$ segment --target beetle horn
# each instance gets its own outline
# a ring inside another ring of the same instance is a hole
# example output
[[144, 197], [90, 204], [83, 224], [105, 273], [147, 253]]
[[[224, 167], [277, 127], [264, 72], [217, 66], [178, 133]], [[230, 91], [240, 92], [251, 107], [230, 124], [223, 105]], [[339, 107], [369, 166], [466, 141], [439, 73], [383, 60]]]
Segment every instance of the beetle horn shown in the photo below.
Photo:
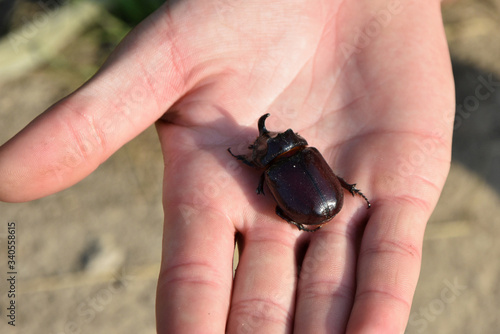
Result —
[[266, 128], [265, 125], [265, 120], [271, 115], [268, 113], [260, 117], [259, 121], [258, 122], [259, 135], [262, 135], [269, 132]]

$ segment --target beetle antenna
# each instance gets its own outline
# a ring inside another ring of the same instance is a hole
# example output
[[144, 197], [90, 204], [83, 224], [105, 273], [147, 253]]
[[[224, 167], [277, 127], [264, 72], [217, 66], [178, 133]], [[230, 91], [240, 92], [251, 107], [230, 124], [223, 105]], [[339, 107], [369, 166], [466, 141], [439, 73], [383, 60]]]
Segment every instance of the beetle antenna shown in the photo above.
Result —
[[265, 120], [271, 115], [268, 113], [260, 117], [258, 123], [259, 135], [262, 135], [269, 132], [266, 128], [265, 125]]

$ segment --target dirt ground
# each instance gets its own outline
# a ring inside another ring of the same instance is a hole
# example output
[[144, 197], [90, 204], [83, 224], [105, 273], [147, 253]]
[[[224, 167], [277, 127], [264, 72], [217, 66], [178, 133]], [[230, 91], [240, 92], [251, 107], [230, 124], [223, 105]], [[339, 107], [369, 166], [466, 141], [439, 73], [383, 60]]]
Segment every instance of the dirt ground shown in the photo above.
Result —
[[[155, 333], [154, 307], [156, 283], [159, 267], [162, 229], [161, 184], [163, 163], [154, 128], [148, 130], [123, 147], [90, 176], [71, 188], [43, 199], [21, 204], [0, 203], [0, 317], [0, 333]], [[500, 261], [500, 197], [500, 91], [497, 86], [491, 88], [489, 97], [477, 99], [477, 87], [487, 81], [500, 82], [500, 0], [464, 0], [445, 3], [443, 15], [453, 61], [457, 95], [457, 111], [451, 172], [437, 208], [430, 220], [425, 237], [422, 269], [406, 333], [497, 333], [500, 326]], [[63, 48], [60, 54], [49, 56], [49, 60], [40, 62], [20, 75], [7, 79], [0, 76], [0, 144], [4, 142], [50, 105], [82, 84], [102, 62], [112, 45], [97, 45], [95, 37], [110, 27], [87, 24], [77, 38]], [[15, 222], [17, 242], [16, 328], [7, 325], [7, 310], [6, 249], [9, 222]]]

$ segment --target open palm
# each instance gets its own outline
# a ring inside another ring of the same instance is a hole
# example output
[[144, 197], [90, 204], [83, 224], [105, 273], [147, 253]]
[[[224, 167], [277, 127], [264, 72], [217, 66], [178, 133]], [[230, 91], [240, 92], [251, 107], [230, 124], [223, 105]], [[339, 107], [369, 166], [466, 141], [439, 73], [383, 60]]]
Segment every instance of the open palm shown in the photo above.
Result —
[[[334, 2], [330, 1], [192, 1], [165, 5], [130, 34], [93, 79], [63, 101], [59, 102], [0, 150], [1, 199], [12, 201], [30, 200], [66, 188], [92, 172], [102, 161], [156, 120], [165, 161], [164, 190], [165, 223], [162, 266], [157, 292], [157, 324], [160, 333], [262, 333], [403, 332], [406, 324], [419, 271], [422, 239], [426, 222], [437, 201], [449, 168], [453, 103], [453, 86], [438, 2], [422, 5], [405, 2], [369, 1]], [[256, 120], [264, 113], [271, 113], [266, 126], [273, 131], [295, 130], [321, 151], [336, 173], [360, 188], [373, 204], [369, 211], [363, 199], [346, 196], [343, 210], [317, 233], [301, 232], [275, 215], [272, 197], [255, 195], [260, 173], [236, 161], [225, 151], [230, 146], [236, 154], [244, 154], [257, 135]], [[241, 257], [234, 281], [231, 271], [235, 237], [240, 241]]]

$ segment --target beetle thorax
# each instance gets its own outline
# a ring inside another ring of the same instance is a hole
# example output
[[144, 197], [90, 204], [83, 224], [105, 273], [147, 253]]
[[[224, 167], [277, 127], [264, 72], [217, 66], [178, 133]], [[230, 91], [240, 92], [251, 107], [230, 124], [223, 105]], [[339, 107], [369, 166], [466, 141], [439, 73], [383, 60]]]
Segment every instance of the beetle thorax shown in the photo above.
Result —
[[304, 147], [308, 145], [307, 141], [289, 128], [287, 131], [281, 133], [273, 132], [266, 132], [261, 134], [256, 140], [253, 145], [252, 160], [257, 167], [264, 168], [272, 162], [275, 158], [292, 150], [298, 147]]

